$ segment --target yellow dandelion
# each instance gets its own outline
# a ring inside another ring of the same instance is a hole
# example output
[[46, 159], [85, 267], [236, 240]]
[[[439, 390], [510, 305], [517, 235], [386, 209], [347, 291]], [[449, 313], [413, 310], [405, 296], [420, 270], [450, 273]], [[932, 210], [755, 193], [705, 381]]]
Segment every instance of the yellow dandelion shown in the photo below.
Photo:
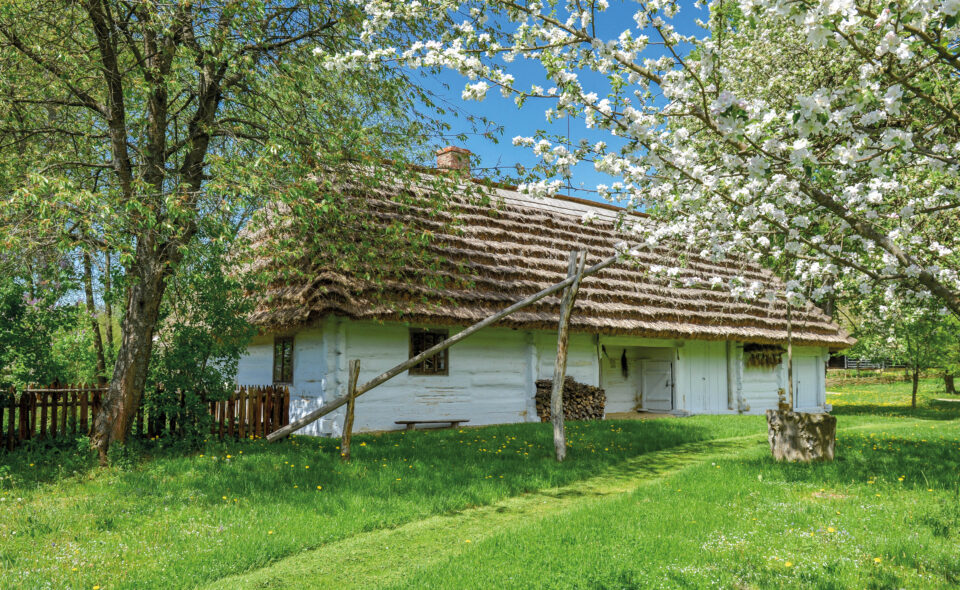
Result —
[[828, 533], [832, 533], [836, 532], [836, 529], [832, 527], [828, 527], [827, 531]]
[[268, 530], [268, 535], [271, 535], [275, 533], [273, 532], [275, 531], [271, 530], [269, 532]]
[[318, 490], [321, 490], [322, 488], [321, 484], [320, 486], [319, 484], [317, 487]]
[[793, 565], [792, 562], [788, 561], [784, 563], [785, 568], [786, 567], [791, 567]]
[[881, 557], [875, 557], [874, 560], [875, 563], [881, 563], [882, 561]]
[[468, 539], [463, 542], [467, 543], [471, 543], [472, 542]]

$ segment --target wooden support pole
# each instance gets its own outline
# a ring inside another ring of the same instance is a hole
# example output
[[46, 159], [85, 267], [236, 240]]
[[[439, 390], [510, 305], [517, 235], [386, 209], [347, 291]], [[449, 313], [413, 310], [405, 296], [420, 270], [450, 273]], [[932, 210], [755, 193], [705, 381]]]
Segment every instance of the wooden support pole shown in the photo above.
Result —
[[562, 463], [566, 454], [566, 446], [563, 405], [563, 384], [565, 377], [569, 339], [569, 320], [582, 277], [586, 258], [586, 252], [573, 250], [570, 254], [568, 269], [568, 277], [573, 279], [572, 283], [564, 291], [561, 303], [558, 331], [558, 346], [551, 395], [551, 415], [553, 427], [554, 441], [557, 461]]
[[[571, 285], [576, 277], [567, 277], [566, 279], [542, 290], [500, 311], [448, 338], [434, 346], [381, 374], [370, 381], [357, 388], [355, 395], [359, 396], [375, 388], [412, 367], [458, 343], [482, 329]], [[342, 406], [347, 402], [348, 395], [344, 395], [312, 411], [302, 418], [279, 429], [266, 438], [272, 442], [285, 437]], [[612, 265], [619, 259], [620, 255], [616, 254], [584, 270], [580, 277], [590, 276]]]
[[345, 461], [350, 461], [350, 446], [354, 419], [356, 390], [360, 366], [360, 360], [352, 360], [349, 364], [349, 373], [347, 399], [347, 409], [344, 424], [341, 445], [341, 459]]
[[793, 411], [795, 407], [794, 402], [793, 360], [792, 355], [792, 327], [791, 306], [788, 293], [787, 298], [787, 329], [788, 333], [787, 354], [788, 389], [789, 395], [789, 402], [790, 410]]

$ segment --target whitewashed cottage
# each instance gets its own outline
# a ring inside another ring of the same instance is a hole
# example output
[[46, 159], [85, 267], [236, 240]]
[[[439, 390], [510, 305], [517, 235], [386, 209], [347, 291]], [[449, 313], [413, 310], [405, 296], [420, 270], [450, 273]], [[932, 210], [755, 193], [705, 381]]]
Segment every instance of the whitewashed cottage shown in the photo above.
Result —
[[[588, 266], [612, 254], [616, 245], [630, 240], [616, 222], [625, 213], [615, 207], [569, 197], [535, 199], [504, 188], [496, 188], [493, 203], [483, 206], [464, 199], [457, 203], [459, 229], [452, 232], [437, 218], [416, 220], [435, 233], [435, 244], [449, 261], [448, 272], [468, 270], [470, 285], [438, 296], [417, 282], [392, 283], [381, 297], [394, 298], [390, 306], [377, 299], [369, 284], [323, 269], [314, 269], [305, 281], [263, 298], [251, 319], [262, 329], [239, 363], [238, 382], [243, 385], [282, 383], [291, 386], [291, 420], [295, 420], [328, 400], [345, 394], [349, 359], [361, 359], [361, 383], [520, 299], [565, 278], [570, 250], [587, 249]], [[640, 411], [692, 414], [760, 413], [777, 406], [778, 390], [787, 388], [786, 347], [788, 335], [787, 306], [783, 299], [748, 300], [734, 297], [726, 288], [710, 288], [711, 277], [756, 279], [782, 292], [782, 282], [757, 265], [711, 261], [676, 248], [661, 246], [641, 251], [635, 263], [621, 262], [583, 281], [571, 321], [568, 375], [582, 383], [603, 387], [607, 396], [606, 414]], [[556, 352], [559, 297], [548, 297], [357, 399], [356, 431], [395, 429], [397, 420], [468, 419], [470, 425], [538, 421], [534, 405], [535, 381], [552, 377]], [[825, 364], [830, 352], [853, 344], [849, 336], [817, 307], [809, 305], [791, 311], [796, 410], [825, 411]], [[301, 433], [339, 435], [342, 410], [304, 428]], [[670, 280], [644, 271], [655, 265], [673, 266], [682, 255], [684, 272]], [[464, 150], [446, 148], [438, 159], [441, 168], [464, 165]], [[390, 210], [390, 200], [370, 199], [370, 206]], [[649, 222], [634, 214], [631, 222]]]

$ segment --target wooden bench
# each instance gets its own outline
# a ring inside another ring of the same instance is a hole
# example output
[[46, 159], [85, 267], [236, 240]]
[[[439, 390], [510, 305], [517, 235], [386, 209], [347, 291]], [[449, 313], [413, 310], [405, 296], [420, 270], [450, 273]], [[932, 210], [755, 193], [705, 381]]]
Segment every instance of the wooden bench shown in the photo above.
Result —
[[447, 419], [445, 420], [401, 420], [395, 421], [395, 424], [400, 424], [405, 425], [405, 430], [414, 430], [416, 424], [449, 424], [451, 429], [457, 427], [462, 423], [469, 422], [467, 419]]

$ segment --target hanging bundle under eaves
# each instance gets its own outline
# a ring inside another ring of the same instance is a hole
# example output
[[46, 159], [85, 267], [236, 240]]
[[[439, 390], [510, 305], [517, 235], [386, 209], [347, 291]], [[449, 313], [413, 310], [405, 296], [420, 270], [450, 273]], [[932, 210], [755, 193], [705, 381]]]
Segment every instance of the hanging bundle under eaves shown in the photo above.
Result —
[[771, 368], [775, 368], [781, 364], [782, 356], [786, 351], [784, 348], [778, 345], [770, 345], [749, 343], [744, 345], [744, 358], [746, 367]]

